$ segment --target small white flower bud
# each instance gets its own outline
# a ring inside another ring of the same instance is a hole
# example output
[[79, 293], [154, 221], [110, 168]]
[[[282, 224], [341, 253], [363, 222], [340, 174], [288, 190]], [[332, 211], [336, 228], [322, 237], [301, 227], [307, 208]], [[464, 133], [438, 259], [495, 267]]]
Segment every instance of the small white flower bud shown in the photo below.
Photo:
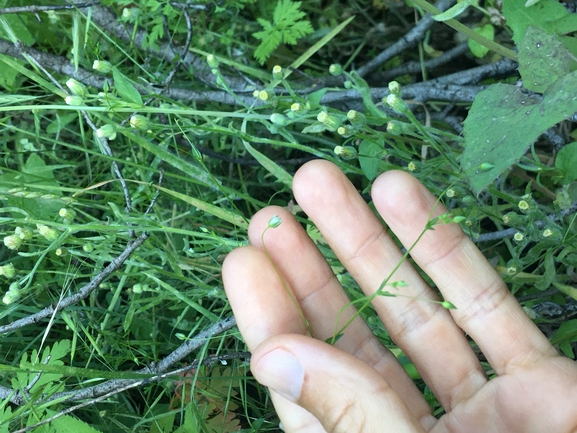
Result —
[[67, 105], [76, 106], [81, 106], [83, 105], [83, 101], [81, 97], [76, 95], [69, 95], [65, 97], [65, 102]]
[[23, 240], [28, 240], [32, 239], [33, 235], [33, 233], [31, 229], [20, 227], [16, 227], [15, 232], [15, 234]]
[[10, 264], [0, 266], [0, 274], [9, 279], [14, 277], [16, 273], [15, 267], [12, 263], [8, 263]]
[[391, 92], [383, 101], [383, 102], [390, 106], [392, 109], [398, 113], [404, 113], [408, 111], [408, 107], [406, 103], [401, 98], [396, 95], [392, 93]]
[[59, 216], [64, 219], [67, 220], [72, 220], [76, 217], [76, 213], [74, 210], [67, 208], [61, 208], [59, 212]]
[[291, 105], [291, 111], [297, 113], [302, 114], [306, 113], [307, 109], [305, 105], [301, 103], [297, 102], [296, 102]]
[[207, 61], [207, 63], [211, 69], [218, 69], [219, 65], [220, 64], [218, 60], [213, 54], [209, 54], [206, 59]]
[[274, 124], [280, 126], [284, 126], [288, 124], [288, 120], [287, 117], [282, 114], [278, 113], [273, 113], [270, 117], [270, 121]]
[[282, 219], [278, 216], [277, 215], [273, 215], [273, 217], [269, 220], [268, 225], [269, 228], [277, 228], [282, 223]]
[[334, 149], [334, 153], [338, 156], [342, 158], [342, 159], [349, 160], [357, 158], [357, 153], [356, 149], [350, 146], [336, 146]]
[[52, 228], [45, 225], [37, 224], [37, 229], [39, 234], [45, 238], [47, 240], [51, 242], [58, 238], [59, 234], [58, 231]]
[[283, 71], [281, 66], [277, 65], [275, 65], [272, 70], [272, 74], [274, 79], [281, 80], [283, 79]]
[[23, 241], [18, 235], [11, 235], [10, 236], [6, 236], [3, 240], [6, 247], [11, 250], [17, 250], [21, 245]]
[[529, 210], [530, 206], [528, 202], [525, 200], [520, 200], [518, 203], [518, 208], [523, 211], [525, 211]]
[[66, 85], [74, 95], [82, 97], [85, 97], [87, 93], [86, 88], [83, 84], [76, 80], [72, 78], [70, 78], [66, 81]]
[[112, 70], [112, 65], [110, 62], [102, 60], [95, 60], [92, 67], [94, 71], [95, 70], [102, 73], [107, 74], [111, 72]]
[[329, 73], [334, 76], [338, 76], [342, 74], [343, 72], [342, 66], [338, 64], [331, 64], [329, 68]]
[[401, 87], [399, 83], [395, 81], [393, 81], [388, 84], [388, 88], [390, 93], [395, 95], [399, 97], [401, 96]]
[[411, 162], [408, 163], [407, 168], [410, 172], [414, 172], [417, 168], [415, 163], [411, 161]]
[[114, 140], [116, 137], [116, 131], [113, 125], [109, 124], [106, 124], [100, 128], [97, 129], [96, 134], [97, 136], [101, 138], [105, 138], [110, 140]]
[[322, 123], [331, 131], [336, 131], [340, 125], [341, 122], [334, 116], [325, 111], [321, 111], [317, 116], [317, 120]]
[[130, 7], [132, 8], [124, 8], [122, 12], [122, 20], [130, 22], [134, 22], [137, 18], [139, 14], [139, 9], [135, 7]]
[[261, 90], [260, 92], [259, 90], [258, 98], [263, 101], [268, 101], [272, 99], [275, 95], [267, 90]]
[[513, 237], [513, 238], [516, 242], [520, 242], [523, 241], [524, 237], [524, 235], [522, 233], [518, 232], [516, 232]]
[[132, 128], [133, 128], [144, 130], [148, 130], [149, 128], [149, 123], [147, 118], [141, 115], [132, 115], [129, 122]]

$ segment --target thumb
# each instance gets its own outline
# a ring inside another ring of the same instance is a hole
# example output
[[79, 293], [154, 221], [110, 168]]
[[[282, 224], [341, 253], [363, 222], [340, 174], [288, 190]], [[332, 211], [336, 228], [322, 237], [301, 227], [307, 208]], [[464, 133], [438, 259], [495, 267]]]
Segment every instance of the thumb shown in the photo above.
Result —
[[[411, 415], [407, 406], [383, 378], [372, 367], [351, 355], [323, 342], [301, 335], [288, 334], [276, 336], [262, 343], [254, 352], [251, 361], [251, 369], [256, 379], [262, 384], [312, 413], [328, 433], [368, 433], [377, 432], [412, 433], [425, 431], [421, 424]], [[291, 415], [279, 413], [280, 419]]]

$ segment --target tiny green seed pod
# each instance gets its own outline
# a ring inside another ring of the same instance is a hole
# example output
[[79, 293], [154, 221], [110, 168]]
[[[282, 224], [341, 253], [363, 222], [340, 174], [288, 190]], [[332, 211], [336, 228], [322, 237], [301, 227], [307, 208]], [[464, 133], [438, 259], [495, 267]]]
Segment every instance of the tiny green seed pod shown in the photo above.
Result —
[[282, 222], [282, 220], [279, 216], [275, 215], [274, 214], [268, 222], [268, 227], [271, 228], [277, 228]]
[[84, 245], [83, 244], [82, 250], [87, 253], [91, 253], [94, 249], [93, 245], [89, 243]]
[[492, 164], [488, 162], [484, 162], [480, 164], [479, 168], [484, 171], [488, 171], [494, 168], [495, 166]]
[[329, 73], [334, 76], [340, 76], [343, 72], [342, 66], [339, 64], [331, 64], [329, 68]]
[[220, 63], [216, 57], [212, 54], [209, 54], [206, 59], [208, 64], [211, 69], [218, 69]]

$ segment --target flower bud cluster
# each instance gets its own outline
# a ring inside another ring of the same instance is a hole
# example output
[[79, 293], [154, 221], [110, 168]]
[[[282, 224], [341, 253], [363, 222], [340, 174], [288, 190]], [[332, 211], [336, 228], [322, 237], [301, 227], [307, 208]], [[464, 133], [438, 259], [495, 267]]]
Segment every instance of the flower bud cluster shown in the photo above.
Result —
[[9, 262], [9, 264], [1, 266], [0, 267], [0, 276], [3, 276], [9, 279], [13, 278], [16, 274], [16, 270], [13, 264]]
[[20, 295], [20, 290], [19, 283], [15, 282], [11, 284], [10, 283], [9, 289], [5, 294], [2, 300], [2, 301], [5, 305], [9, 305], [11, 304], [20, 298], [21, 294]]

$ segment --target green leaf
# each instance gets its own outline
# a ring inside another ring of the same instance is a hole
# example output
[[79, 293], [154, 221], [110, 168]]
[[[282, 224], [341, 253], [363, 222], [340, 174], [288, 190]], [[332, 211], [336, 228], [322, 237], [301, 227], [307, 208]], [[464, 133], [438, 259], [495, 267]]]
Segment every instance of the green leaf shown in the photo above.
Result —
[[[460, 161], [461, 166], [469, 180], [473, 190], [478, 193], [520, 158], [528, 148], [545, 130], [577, 112], [577, 98], [574, 93], [566, 90], [577, 88], [577, 72], [573, 72], [556, 81], [546, 90], [542, 100], [524, 94], [521, 89], [512, 85], [496, 84], [481, 92], [476, 96], [464, 125], [465, 148]], [[480, 168], [484, 162], [494, 166], [485, 171]]]
[[[468, 43], [469, 48], [474, 56], [478, 58], [482, 58], [490, 51], [489, 48], [469, 38]], [[491, 24], [487, 24], [480, 27], [475, 27], [474, 31], [479, 34], [492, 41], [494, 38], [494, 28]]]
[[22, 14], [16, 15], [17, 14], [11, 15], [7, 14], [2, 16], [2, 26], [0, 26], [0, 37], [7, 39], [12, 39], [11, 36], [14, 36], [16, 40], [24, 43], [29, 46], [34, 45], [35, 39], [30, 31], [28, 25], [28, 17]]
[[320, 106], [320, 102], [328, 90], [328, 89], [329, 88], [325, 87], [323, 88], [318, 90], [312, 93], [307, 96], [307, 100], [313, 109], [314, 108]]
[[559, 344], [565, 342], [572, 342], [577, 341], [577, 319], [572, 319], [561, 324], [561, 325], [557, 331], [551, 339], [551, 344]]
[[292, 187], [292, 176], [281, 167], [269, 158], [252, 147], [248, 142], [243, 140], [243, 143], [245, 147], [249, 152], [263, 167], [277, 178], [277, 180], [284, 184], [286, 186], [290, 188]]
[[570, 62], [571, 58], [569, 53], [565, 48], [562, 42], [558, 41], [555, 36], [549, 35], [543, 30], [533, 27], [529, 27], [524, 37], [518, 45], [519, 51], [519, 71], [522, 78], [524, 87], [535, 92], [543, 93], [547, 87], [563, 76], [570, 72]]
[[431, 17], [436, 21], [443, 22], [457, 17], [465, 11], [472, 3], [477, 0], [463, 0], [465, 1], [459, 2], [440, 14], [434, 15]]
[[133, 103], [142, 106], [143, 102], [140, 94], [132, 84], [130, 80], [126, 76], [120, 72], [116, 66], [113, 66], [113, 73], [114, 85], [117, 92], [119, 96], [127, 102]]
[[[535, 4], [529, 7], [525, 7], [526, 0], [508, 0], [503, 2], [502, 14], [506, 17], [506, 22], [513, 31], [513, 39], [516, 44], [520, 42], [529, 26], [540, 28], [551, 34], [555, 32], [559, 34], [564, 34], [574, 30], [567, 31], [574, 19], [568, 19], [569, 13], [561, 3], [556, 0], [542, 0]], [[561, 23], [563, 26], [562, 32], [559, 26]]]
[[183, 201], [201, 210], [217, 217], [234, 225], [236, 225], [244, 229], [248, 229], [248, 223], [242, 216], [220, 207], [186, 195], [157, 185], [155, 185], [155, 188]]
[[294, 2], [290, 0], [280, 0], [276, 6], [273, 15], [273, 23], [267, 20], [260, 18], [256, 21], [263, 27], [263, 31], [257, 32], [252, 35], [262, 41], [255, 51], [254, 56], [263, 65], [266, 60], [278, 46], [282, 42], [293, 45], [297, 43], [299, 39], [313, 32], [313, 28], [308, 20], [301, 20], [306, 16], [303, 12], [299, 10], [301, 2]]
[[359, 146], [358, 157], [361, 168], [368, 179], [372, 180], [376, 178], [380, 162], [380, 157], [384, 151], [383, 145], [364, 138]]
[[86, 433], [101, 433], [99, 430], [95, 429], [86, 423], [78, 419], [68, 415], [64, 415], [55, 419], [51, 422], [51, 426], [55, 428], [57, 432], [63, 432]]
[[555, 167], [558, 169], [564, 174], [563, 183], [567, 184], [577, 180], [577, 142], [573, 142], [564, 146], [558, 153], [556, 157], [555, 163]]

